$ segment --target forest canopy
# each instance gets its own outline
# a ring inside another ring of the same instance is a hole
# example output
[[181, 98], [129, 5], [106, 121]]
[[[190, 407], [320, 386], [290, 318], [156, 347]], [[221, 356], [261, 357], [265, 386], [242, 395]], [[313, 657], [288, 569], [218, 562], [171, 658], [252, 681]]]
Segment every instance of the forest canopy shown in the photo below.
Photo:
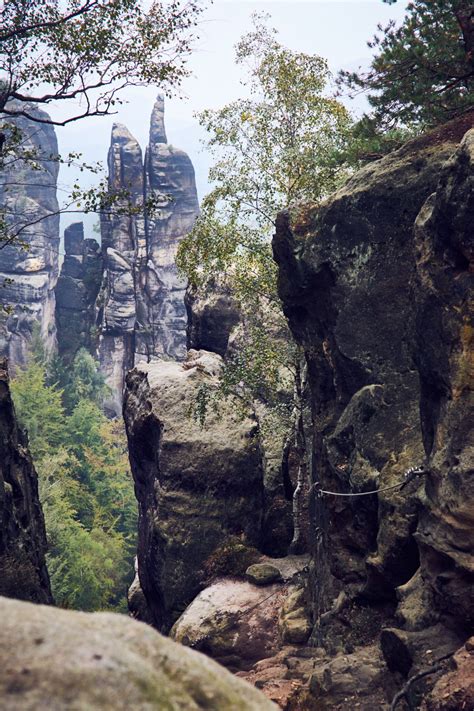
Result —
[[40, 498], [45, 518], [48, 544], [47, 562], [54, 597], [57, 604], [63, 607], [85, 610], [111, 609], [126, 612], [126, 590], [133, 576], [133, 561], [136, 545], [137, 507], [128, 460], [125, 434], [122, 423], [107, 419], [100, 408], [107, 389], [91, 355], [83, 349], [78, 351], [71, 366], [66, 368], [58, 357], [48, 362], [44, 357], [40, 341], [36, 338], [35, 351], [28, 366], [12, 380], [11, 387], [17, 414], [21, 425], [27, 429], [30, 448], [39, 479]]

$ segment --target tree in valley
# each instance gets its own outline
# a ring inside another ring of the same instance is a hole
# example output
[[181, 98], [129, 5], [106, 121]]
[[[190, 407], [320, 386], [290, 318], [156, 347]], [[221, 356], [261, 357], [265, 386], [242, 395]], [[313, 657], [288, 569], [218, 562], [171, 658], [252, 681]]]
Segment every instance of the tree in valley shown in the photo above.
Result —
[[[247, 70], [247, 97], [233, 102], [218, 110], [207, 110], [200, 114], [199, 120], [210, 136], [206, 147], [215, 159], [209, 176], [214, 188], [202, 201], [202, 210], [193, 230], [181, 243], [178, 254], [178, 266], [196, 288], [212, 288], [217, 275], [218, 286], [228, 288], [238, 303], [242, 316], [238, 345], [227, 359], [221, 377], [220, 396], [236, 395], [249, 403], [260, 398], [270, 407], [266, 417], [272, 430], [279, 426], [284, 438], [292, 421], [292, 437], [301, 451], [302, 427], [302, 398], [305, 376], [301, 358], [288, 332], [276, 286], [276, 266], [272, 258], [271, 243], [277, 212], [289, 206], [296, 212], [300, 204], [320, 201], [346, 178], [347, 172], [336, 159], [345, 146], [351, 123], [348, 113], [342, 105], [328, 94], [330, 76], [326, 61], [318, 56], [291, 51], [277, 42], [275, 30], [269, 30], [262, 15], [254, 15], [254, 30], [244, 36], [236, 46], [236, 62]], [[197, 404], [197, 414], [204, 420], [210, 394], [202, 392]]]
[[[48, 543], [47, 561], [54, 597], [61, 606], [87, 610], [112, 608], [126, 610], [125, 592], [133, 572], [133, 561], [136, 541], [137, 509], [128, 461], [125, 435], [121, 423], [107, 420], [99, 406], [105, 385], [90, 356], [82, 351], [78, 352], [65, 382], [70, 397], [65, 399], [65, 392], [52, 381], [39, 347], [28, 366], [10, 384], [20, 422], [28, 429], [30, 447], [39, 478], [40, 498], [44, 512]], [[55, 373], [59, 370], [56, 360]]]
[[[449, 120], [473, 108], [474, 104], [474, 7], [471, 0], [414, 0], [408, 3], [404, 20], [399, 27], [392, 21], [385, 28], [379, 25], [379, 33], [368, 44], [376, 53], [367, 72], [341, 72], [338, 79], [339, 84], [348, 88], [352, 95], [362, 92], [367, 94], [372, 111], [362, 119], [357, 128], [356, 139], [367, 139], [367, 146], [379, 144], [388, 150], [407, 137], [406, 129], [417, 131]], [[397, 0], [383, 0], [392, 5]]]

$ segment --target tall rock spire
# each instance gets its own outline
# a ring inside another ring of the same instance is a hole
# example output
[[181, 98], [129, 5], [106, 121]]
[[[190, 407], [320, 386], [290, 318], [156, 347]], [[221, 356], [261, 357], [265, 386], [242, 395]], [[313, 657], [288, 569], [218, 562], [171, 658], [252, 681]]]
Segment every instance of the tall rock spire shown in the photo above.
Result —
[[163, 141], [166, 137], [164, 126], [164, 98], [159, 96], [152, 112], [150, 130], [150, 142], [145, 155], [145, 197], [159, 197], [160, 208], [148, 220], [146, 226], [147, 247], [146, 290], [150, 328], [148, 342], [141, 347], [141, 356], [166, 356], [176, 359], [184, 358], [186, 350], [186, 328], [187, 322], [184, 300], [186, 283], [178, 276], [175, 260], [179, 242], [192, 228], [199, 211], [193, 164], [186, 153]]
[[165, 100], [163, 94], [158, 94], [151, 115], [149, 140], [150, 144], [157, 143], [167, 143], [167, 139], [164, 121]]
[[[107, 407], [111, 414], [120, 414], [124, 375], [136, 362], [162, 356], [177, 359], [184, 357], [186, 348], [186, 314], [184, 302], [185, 283], [178, 277], [175, 258], [179, 242], [191, 229], [199, 209], [192, 163], [187, 155], [167, 143], [164, 121], [164, 98], [159, 94], [152, 112], [150, 126], [150, 141], [143, 164], [141, 147], [125, 126], [114, 123], [108, 157], [109, 191], [127, 190], [134, 210], [132, 216], [118, 204], [109, 212], [102, 215], [101, 226], [104, 274], [101, 292], [98, 299], [98, 351], [101, 368], [112, 391]], [[145, 206], [148, 198], [154, 198], [158, 203], [157, 211], [148, 216]]]
[[[145, 254], [146, 244], [144, 229], [144, 217], [142, 212], [144, 183], [142, 151], [137, 141], [123, 124], [113, 124], [111, 142], [108, 154], [109, 192], [127, 191], [127, 198], [119, 199], [108, 212], [101, 214], [101, 232], [104, 263], [104, 275], [99, 301], [99, 328], [98, 353], [101, 369], [111, 390], [111, 394], [104, 405], [111, 414], [119, 414], [121, 410], [121, 397], [126, 371], [134, 365], [135, 335], [137, 324], [137, 304], [140, 300], [139, 289], [137, 285], [141, 254]], [[135, 214], [130, 214], [128, 203], [132, 206]]]

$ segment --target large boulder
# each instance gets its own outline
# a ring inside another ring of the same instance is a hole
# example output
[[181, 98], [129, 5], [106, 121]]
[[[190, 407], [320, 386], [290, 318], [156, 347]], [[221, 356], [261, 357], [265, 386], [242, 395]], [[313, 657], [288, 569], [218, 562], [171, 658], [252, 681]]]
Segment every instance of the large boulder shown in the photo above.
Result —
[[167, 630], [199, 591], [201, 584], [200, 576], [204, 564], [211, 554], [231, 536], [240, 536], [249, 545], [259, 545], [263, 500], [263, 471], [257, 424], [252, 414], [236, 400], [210, 404], [204, 426], [192, 414], [200, 398], [215, 395], [222, 360], [218, 355], [201, 351], [190, 351], [188, 360], [182, 364], [166, 361], [139, 364], [128, 374], [124, 405], [124, 415], [127, 431], [131, 464], [139, 506], [138, 572], [141, 586], [156, 627]]
[[52, 603], [52, 597], [45, 559], [46, 545], [46, 535], [43, 515], [39, 499], [37, 475], [28, 448], [28, 444], [24, 432], [19, 429], [10, 393], [6, 359], [0, 359], [0, 595], [43, 603]]
[[248, 669], [256, 662], [264, 658], [271, 657], [279, 648], [278, 623], [278, 613], [288, 589], [282, 585], [274, 584], [263, 588], [242, 580], [225, 579], [216, 582], [198, 595], [174, 625], [171, 632], [172, 638], [185, 645], [202, 651], [234, 670]]
[[[421, 577], [435, 595], [435, 610], [455, 617], [459, 623], [472, 618], [472, 542], [473, 479], [468, 462], [468, 401], [472, 384], [468, 377], [468, 343], [472, 336], [467, 321], [468, 264], [473, 255], [468, 243], [472, 233], [472, 131], [457, 151], [460, 142], [474, 121], [472, 113], [410, 143], [398, 151], [362, 169], [322, 205], [283, 213], [278, 218], [273, 250], [279, 266], [279, 289], [293, 334], [304, 349], [308, 367], [314, 428], [311, 503], [312, 552], [315, 563], [312, 576], [313, 606], [316, 620], [343, 587], [349, 595], [363, 595], [366, 600], [395, 600], [395, 588], [405, 586], [421, 565]], [[402, 483], [407, 469], [422, 464], [429, 455], [427, 481], [420, 474], [404, 487], [386, 489]], [[320, 490], [344, 494], [382, 489], [379, 494], [357, 497], [320, 493]], [[417, 600], [430, 600], [418, 589]]]
[[0, 639], [0, 694], [4, 711], [23, 711], [27, 709], [53, 709], [60, 711], [73, 708], [82, 711], [90, 709], [118, 711], [132, 709], [143, 711], [171, 709], [175, 711], [265, 711], [277, 708], [259, 692], [206, 657], [166, 639], [150, 627], [121, 615], [106, 613], [87, 613], [59, 610], [1, 598], [0, 605], [2, 628]]
[[[305, 607], [304, 582], [306, 575], [305, 571], [308, 560], [306, 556], [290, 556], [280, 559], [266, 559], [249, 567], [246, 574], [253, 568], [272, 569], [275, 578], [263, 586], [253, 580], [238, 579], [237, 571], [228, 570], [226, 577], [221, 576], [197, 595], [171, 629], [171, 636], [181, 643], [204, 652], [234, 670], [249, 670], [254, 664], [256, 669], [260, 660], [270, 658], [280, 653], [283, 644], [305, 643], [311, 630]], [[295, 635], [291, 641], [285, 637], [285, 625], [288, 621], [291, 617], [294, 623], [305, 627], [306, 635]]]

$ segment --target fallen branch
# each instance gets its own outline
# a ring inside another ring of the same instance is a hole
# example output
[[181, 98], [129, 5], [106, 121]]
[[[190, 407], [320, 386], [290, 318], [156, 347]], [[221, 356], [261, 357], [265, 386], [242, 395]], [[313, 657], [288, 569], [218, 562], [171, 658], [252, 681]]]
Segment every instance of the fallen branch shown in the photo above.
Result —
[[453, 656], [454, 652], [451, 652], [435, 661], [432, 666], [425, 670], [416, 674], [410, 678], [402, 689], [396, 694], [391, 703], [390, 711], [395, 711], [397, 705], [404, 697], [408, 699], [408, 693], [415, 682], [426, 676], [434, 674], [443, 669], [443, 665], [442, 663]]

